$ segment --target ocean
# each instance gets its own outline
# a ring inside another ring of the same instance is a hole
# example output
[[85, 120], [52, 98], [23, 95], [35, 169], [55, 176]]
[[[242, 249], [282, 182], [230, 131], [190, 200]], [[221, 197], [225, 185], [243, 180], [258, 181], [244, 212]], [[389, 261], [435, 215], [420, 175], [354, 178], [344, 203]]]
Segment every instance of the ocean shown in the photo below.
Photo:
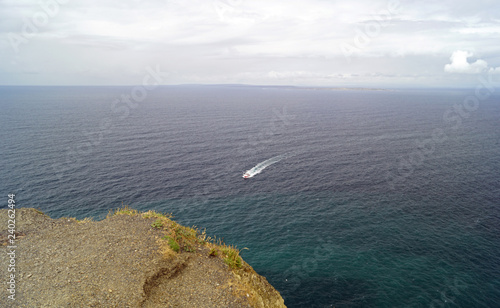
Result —
[[[153, 210], [173, 214], [178, 223], [197, 227], [240, 248], [242, 257], [281, 293], [288, 307], [500, 307], [500, 94], [492, 89], [411, 89], [369, 90], [220, 85], [183, 85], [146, 89], [138, 87], [0, 87], [0, 113], [1, 149], [0, 190], [4, 195], [3, 209], [7, 207], [7, 193], [16, 193], [17, 207], [36, 207], [54, 218], [65, 217], [103, 219], [110, 210], [126, 205], [141, 210]], [[243, 179], [242, 174], [267, 160], [251, 178]]]

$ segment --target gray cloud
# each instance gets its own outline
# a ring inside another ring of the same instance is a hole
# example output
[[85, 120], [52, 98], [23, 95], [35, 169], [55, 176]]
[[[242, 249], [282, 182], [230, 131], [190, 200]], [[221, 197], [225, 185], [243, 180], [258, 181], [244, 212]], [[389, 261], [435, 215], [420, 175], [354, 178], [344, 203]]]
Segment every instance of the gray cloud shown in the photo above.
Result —
[[[416, 84], [469, 85], [471, 79], [463, 74], [451, 78], [447, 72], [461, 72], [478, 73], [488, 71], [481, 62], [489, 63], [488, 69], [497, 72], [494, 67], [500, 67], [500, 45], [491, 43], [500, 40], [500, 2], [487, 0], [475, 1], [369, 1], [279, 0], [273, 1], [251, 0], [131, 0], [127, 1], [109, 0], [10, 0], [0, 2], [0, 84], [139, 84], [146, 65], [157, 65], [170, 73], [168, 83], [235, 83], [321, 85], [409, 85]], [[450, 55], [457, 50], [466, 50], [481, 59], [464, 67], [463, 56], [450, 60]]]

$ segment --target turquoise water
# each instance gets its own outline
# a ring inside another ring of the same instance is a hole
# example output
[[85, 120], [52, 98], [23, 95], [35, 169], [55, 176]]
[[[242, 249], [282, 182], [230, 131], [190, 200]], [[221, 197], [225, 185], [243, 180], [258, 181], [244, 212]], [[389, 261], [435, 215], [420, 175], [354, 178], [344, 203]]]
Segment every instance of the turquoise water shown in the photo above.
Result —
[[[474, 90], [321, 91], [235, 86], [177, 86], [159, 88], [148, 93], [147, 99], [128, 110], [113, 108], [113, 101], [132, 89], [124, 87], [0, 87], [2, 146], [0, 154], [5, 167], [0, 170], [0, 188], [4, 193], [15, 192], [19, 205], [39, 208], [53, 217], [71, 216], [103, 218], [110, 209], [126, 204], [141, 210], [151, 209], [172, 213], [181, 224], [197, 226], [241, 248], [244, 259], [280, 291], [289, 307], [496, 307], [500, 299], [500, 212], [497, 204], [500, 199], [500, 108], [496, 94], [485, 100], [474, 110], [454, 112]], [[249, 180], [242, 179], [243, 172], [266, 160], [279, 155], [286, 156]]]
[[[418, 202], [404, 196], [351, 195], [338, 193], [333, 195], [313, 194], [262, 196], [213, 200], [204, 206], [213, 208], [207, 216], [205, 211], [176, 209], [175, 202], [166, 202], [173, 211], [182, 213], [178, 219], [185, 223], [204, 226], [214, 225], [214, 221], [238, 221], [218, 228], [217, 234], [224, 234], [227, 242], [238, 242], [239, 246], [250, 249], [241, 251], [244, 259], [258, 269], [279, 289], [292, 307], [324, 307], [331, 305], [338, 307], [415, 307], [456, 303], [460, 306], [474, 306], [482, 302], [480, 294], [485, 293], [495, 294], [498, 281], [492, 271], [495, 267], [491, 262], [494, 250], [490, 245], [495, 242], [495, 236], [485, 237], [481, 230], [484, 226], [481, 221], [466, 222], [451, 212], [446, 220], [426, 211], [438, 206], [440, 200], [422, 200]], [[485, 306], [494, 306], [493, 302], [484, 302]], [[241, 237], [251, 239], [247, 241], [241, 241]], [[298, 218], [290, 221], [290, 215]]]

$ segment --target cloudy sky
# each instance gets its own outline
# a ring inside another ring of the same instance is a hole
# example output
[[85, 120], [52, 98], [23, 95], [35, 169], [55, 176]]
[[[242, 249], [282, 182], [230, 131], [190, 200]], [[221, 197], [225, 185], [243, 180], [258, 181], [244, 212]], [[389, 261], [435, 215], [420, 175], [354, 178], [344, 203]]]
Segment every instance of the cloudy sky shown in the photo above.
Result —
[[418, 86], [476, 86], [480, 75], [494, 74], [500, 80], [500, 0], [422, 0], [418, 1], [396, 0], [144, 0], [1, 0], [0, 5], [0, 85], [141, 85], [147, 66], [162, 71], [163, 84], [201, 83], [206, 84], [232, 83], [288, 85], [407, 87]]

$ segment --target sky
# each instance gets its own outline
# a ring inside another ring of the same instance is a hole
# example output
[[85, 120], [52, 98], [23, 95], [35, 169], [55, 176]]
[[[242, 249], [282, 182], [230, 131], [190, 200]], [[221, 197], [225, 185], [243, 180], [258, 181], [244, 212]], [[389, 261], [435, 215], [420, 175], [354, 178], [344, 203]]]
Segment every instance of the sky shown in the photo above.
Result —
[[140, 85], [150, 70], [155, 71], [161, 84], [238, 84], [355, 87], [475, 87], [483, 75], [500, 81], [500, 0], [422, 0], [418, 1], [402, 0], [194, 0], [0, 0], [0, 85]]

